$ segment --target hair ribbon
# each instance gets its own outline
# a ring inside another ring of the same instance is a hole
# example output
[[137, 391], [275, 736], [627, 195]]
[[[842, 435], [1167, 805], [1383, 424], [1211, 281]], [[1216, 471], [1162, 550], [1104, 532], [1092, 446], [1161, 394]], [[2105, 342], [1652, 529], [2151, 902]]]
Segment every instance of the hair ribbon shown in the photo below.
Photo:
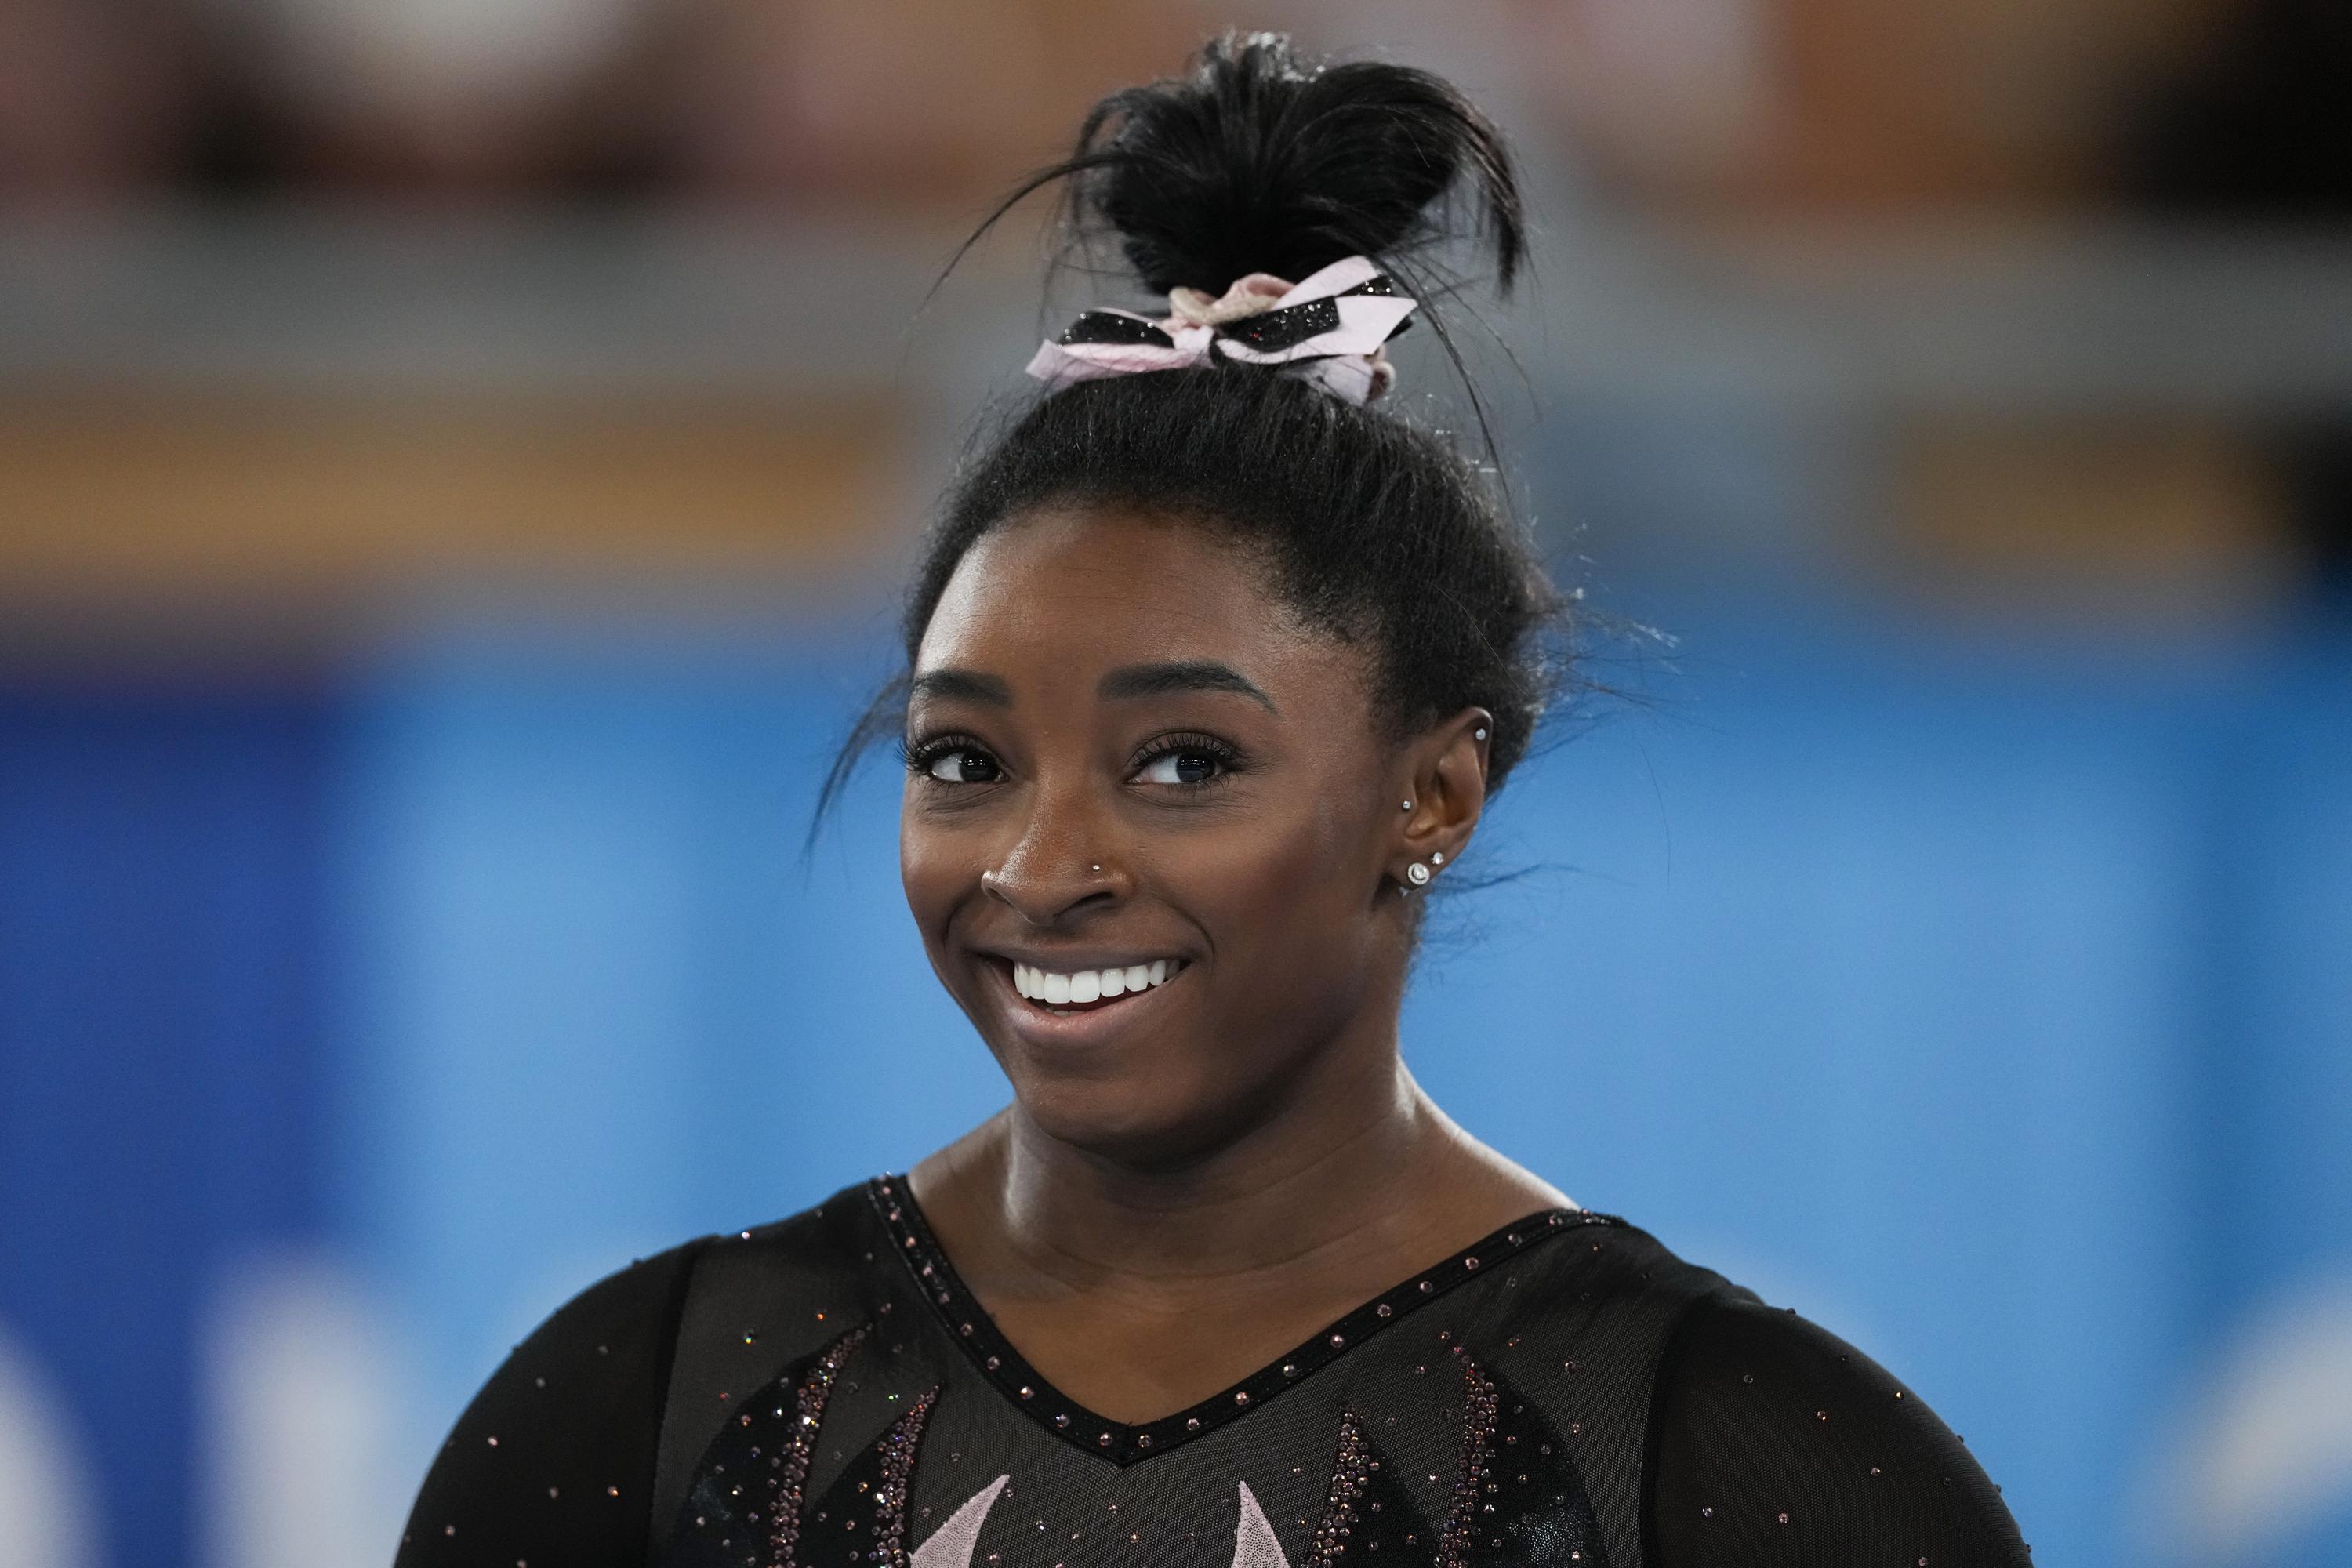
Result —
[[1221, 298], [1187, 287], [1171, 291], [1169, 317], [1157, 321], [1130, 311], [1087, 310], [1056, 338], [1045, 341], [1027, 366], [1027, 374], [1057, 387], [1077, 381], [1204, 365], [1220, 357], [1248, 364], [1286, 367], [1348, 403], [1364, 405], [1385, 393], [1395, 378], [1383, 344], [1405, 327], [1418, 302], [1400, 293], [1393, 279], [1366, 257], [1352, 256], [1332, 263], [1296, 285], [1261, 272], [1236, 280]]

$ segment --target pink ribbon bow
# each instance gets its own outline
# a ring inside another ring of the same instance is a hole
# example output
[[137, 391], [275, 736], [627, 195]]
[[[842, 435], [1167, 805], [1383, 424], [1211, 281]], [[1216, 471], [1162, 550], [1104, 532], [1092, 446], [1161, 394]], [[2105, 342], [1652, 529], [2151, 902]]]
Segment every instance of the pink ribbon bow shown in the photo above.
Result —
[[[1362, 405], [1387, 392], [1395, 376], [1383, 347], [1418, 304], [1396, 291], [1385, 273], [1368, 258], [1355, 255], [1332, 263], [1296, 285], [1264, 273], [1247, 275], [1216, 299], [1197, 289], [1179, 288], [1170, 295], [1171, 315], [1159, 321], [1124, 310], [1088, 310], [1059, 339], [1045, 341], [1027, 366], [1027, 374], [1056, 388], [1073, 382], [1201, 365], [1219, 355], [1246, 363], [1286, 366], [1346, 402]], [[1294, 316], [1301, 333], [1234, 331], [1235, 324], [1317, 303], [1328, 300], [1328, 309]]]

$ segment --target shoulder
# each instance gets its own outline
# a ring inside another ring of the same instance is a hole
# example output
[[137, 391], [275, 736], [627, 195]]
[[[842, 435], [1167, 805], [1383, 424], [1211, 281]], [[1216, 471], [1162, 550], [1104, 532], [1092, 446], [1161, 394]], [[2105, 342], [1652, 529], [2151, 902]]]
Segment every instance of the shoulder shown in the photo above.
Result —
[[1587, 1361], [1604, 1361], [1644, 1383], [1696, 1303], [1718, 1297], [1751, 1302], [1755, 1299], [1717, 1273], [1682, 1258], [1647, 1231], [1616, 1217], [1591, 1211], [1570, 1210], [1545, 1217], [1559, 1231], [1512, 1268], [1525, 1279], [1517, 1309], [1530, 1325], [1539, 1325], [1553, 1338], [1571, 1339], [1588, 1347]]
[[518, 1358], [539, 1354], [575, 1355], [586, 1349], [600, 1362], [621, 1356], [664, 1360], [692, 1300], [729, 1288], [736, 1277], [750, 1273], [772, 1281], [780, 1275], [813, 1279], [848, 1273], [873, 1243], [870, 1184], [859, 1184], [843, 1189], [814, 1206], [751, 1228], [698, 1237], [614, 1271], [585, 1288], [554, 1310], [515, 1352]]
[[513, 1353], [509, 1362], [551, 1353], [569, 1355], [583, 1350], [606, 1362], [617, 1354], [633, 1361], [655, 1351], [675, 1316], [702, 1257], [719, 1238], [707, 1236], [696, 1237], [621, 1268], [587, 1286], [552, 1310]]
[[844, 1209], [863, 1200], [860, 1188], [849, 1188], [809, 1210], [751, 1230], [697, 1237], [606, 1275], [560, 1305], [509, 1355], [459, 1416], [418, 1494], [403, 1542], [399, 1568], [515, 1560], [562, 1562], [574, 1568], [612, 1568], [642, 1563], [652, 1516], [653, 1485], [682, 1328], [708, 1292], [753, 1283], [746, 1274], [837, 1272], [843, 1268]]
[[697, 1261], [712, 1243], [706, 1237], [637, 1261], [590, 1285], [551, 1313], [490, 1376], [454, 1426], [415, 1499], [397, 1560], [401, 1568], [534, 1558], [614, 1568], [640, 1560], [632, 1548], [645, 1540], [645, 1516], [674, 1331]]
[[1959, 1439], [1914, 1392], [1853, 1344], [1790, 1311], [1769, 1308], [1744, 1292], [1717, 1291], [1697, 1296], [1681, 1310], [1661, 1356], [1653, 1388], [1644, 1489], [1657, 1562], [1668, 1565], [1851, 1560], [2023, 1564], [2025, 1546], [1995, 1487]]
[[1648, 1232], [1612, 1216], [1590, 1211], [1562, 1210], [1539, 1217], [1547, 1231], [1530, 1246], [1515, 1249], [1509, 1245], [1524, 1226], [1498, 1237], [1506, 1245], [1481, 1258], [1477, 1271], [1487, 1286], [1453, 1313], [1466, 1342], [1484, 1345], [1495, 1369], [1520, 1393], [1605, 1436], [1614, 1455], [1601, 1468], [1627, 1480], [1622, 1508], [1632, 1510], [1631, 1481], [1640, 1466], [1644, 1417], [1666, 1349], [1696, 1303], [1718, 1295], [1751, 1300], [1720, 1275], [1682, 1259]]
[[1916, 1394], [1856, 1347], [1790, 1311], [1772, 1308], [1716, 1271], [1685, 1260], [1647, 1232], [1607, 1215], [1578, 1215], [1535, 1256], [1519, 1260], [1511, 1342], [1531, 1390], [1583, 1416], [1586, 1431], [1620, 1433], [1624, 1449], [1586, 1479], [1596, 1493], [1636, 1486], [1643, 1561], [1663, 1568], [1758, 1568], [1835, 1562], [1936, 1563], [2024, 1568], [2026, 1548], [1996, 1489], [1962, 1443]]
[[541, 1366], [551, 1360], [593, 1371], [609, 1367], [627, 1373], [665, 1375], [688, 1305], [714, 1293], [727, 1293], [747, 1279], [772, 1289], [793, 1276], [808, 1284], [849, 1273], [872, 1243], [869, 1186], [862, 1183], [844, 1189], [816, 1205], [752, 1228], [702, 1236], [635, 1262], [599, 1279], [557, 1308], [515, 1352], [501, 1373], [526, 1362]]

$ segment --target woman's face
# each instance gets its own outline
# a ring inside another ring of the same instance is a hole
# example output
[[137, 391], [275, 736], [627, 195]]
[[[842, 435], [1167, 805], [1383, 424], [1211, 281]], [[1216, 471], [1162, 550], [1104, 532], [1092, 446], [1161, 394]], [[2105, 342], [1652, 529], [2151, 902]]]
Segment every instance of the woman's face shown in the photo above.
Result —
[[[1276, 1111], [1331, 1051], [1387, 1048], [1410, 945], [1409, 922], [1393, 878], [1405, 858], [1413, 752], [1377, 732], [1359, 648], [1307, 627], [1265, 591], [1245, 552], [1194, 525], [1127, 510], [1067, 506], [1001, 525], [965, 555], [930, 620], [914, 665], [901, 840], [903, 883], [934, 968], [1000, 1060], [1026, 1114], [1050, 1135], [1129, 1163], [1177, 1163], [1236, 1135]], [[1449, 859], [1468, 829], [1443, 837]]]

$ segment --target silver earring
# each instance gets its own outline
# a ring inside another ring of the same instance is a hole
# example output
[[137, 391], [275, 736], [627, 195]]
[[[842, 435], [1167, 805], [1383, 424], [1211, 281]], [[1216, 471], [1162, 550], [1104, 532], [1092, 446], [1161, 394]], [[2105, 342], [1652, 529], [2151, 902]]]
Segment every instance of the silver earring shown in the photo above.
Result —
[[1482, 742], [1486, 741], [1488, 732], [1486, 728], [1481, 727], [1475, 730], [1474, 736], [1475, 740]]
[[1430, 858], [1430, 861], [1433, 866], [1442, 867], [1444, 862], [1444, 854], [1441, 851], [1433, 851]]
[[1408, 799], [1401, 803], [1402, 810], [1409, 812], [1412, 809], [1412, 802]]
[[1429, 868], [1416, 860], [1408, 866], [1406, 874], [1409, 881], [1415, 887], [1424, 886], [1430, 881], [1432, 873]]
[[1100, 873], [1103, 868], [1098, 864], [1095, 864], [1090, 867], [1093, 873]]

